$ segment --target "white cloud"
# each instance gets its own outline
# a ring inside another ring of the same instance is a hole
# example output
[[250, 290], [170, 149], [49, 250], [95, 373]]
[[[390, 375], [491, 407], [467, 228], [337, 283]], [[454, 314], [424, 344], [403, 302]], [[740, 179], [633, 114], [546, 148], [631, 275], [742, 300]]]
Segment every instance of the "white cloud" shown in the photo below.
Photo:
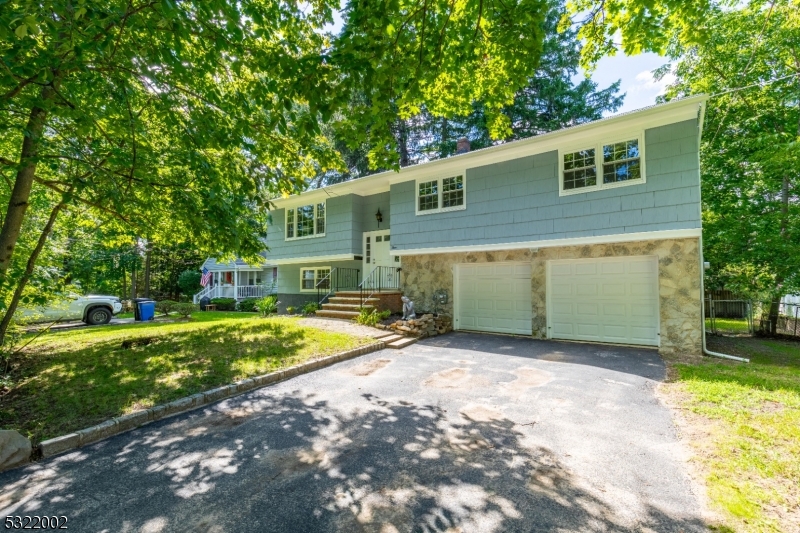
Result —
[[651, 71], [647, 70], [639, 73], [635, 76], [633, 83], [624, 89], [630, 94], [639, 93], [646, 93], [654, 96], [659, 96], [665, 93], [667, 86], [675, 81], [676, 77], [673, 73], [669, 72], [659, 80], [655, 79]]

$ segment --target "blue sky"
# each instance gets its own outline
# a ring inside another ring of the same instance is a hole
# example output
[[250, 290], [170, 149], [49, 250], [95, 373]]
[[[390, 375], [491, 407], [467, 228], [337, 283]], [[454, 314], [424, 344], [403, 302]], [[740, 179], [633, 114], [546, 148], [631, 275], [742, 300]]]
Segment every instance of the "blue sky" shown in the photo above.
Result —
[[668, 62], [667, 59], [651, 52], [634, 56], [619, 55], [602, 59], [591, 77], [601, 88], [605, 88], [617, 80], [621, 80], [620, 91], [626, 94], [623, 106], [617, 113], [634, 110], [654, 104], [657, 96], [663, 94], [665, 86], [672, 80], [669, 75], [657, 83], [653, 78], [651, 72]]

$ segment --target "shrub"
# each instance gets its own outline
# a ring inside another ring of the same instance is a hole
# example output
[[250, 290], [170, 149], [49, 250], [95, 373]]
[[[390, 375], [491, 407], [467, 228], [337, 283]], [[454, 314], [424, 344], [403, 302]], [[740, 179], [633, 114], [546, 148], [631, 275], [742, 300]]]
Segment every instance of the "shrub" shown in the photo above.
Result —
[[241, 301], [237, 304], [237, 310], [243, 312], [255, 312], [259, 299], [257, 298], [248, 298]]
[[286, 309], [287, 313], [291, 315], [295, 314], [296, 308], [292, 306], [288, 306]]
[[318, 303], [311, 301], [313, 302], [308, 302], [304, 304], [301, 310], [301, 313], [306, 316], [315, 314], [315, 313], [320, 307]]
[[210, 300], [210, 304], [214, 304], [217, 306], [217, 310], [224, 311], [236, 311], [236, 300], [233, 298], [214, 298]]
[[171, 300], [163, 300], [156, 303], [155, 307], [157, 311], [165, 315], [169, 315], [169, 313], [175, 310], [175, 306], [179, 303]]
[[191, 314], [199, 310], [199, 306], [192, 303], [179, 303], [175, 305], [174, 310], [181, 316], [185, 318], [190, 318]]
[[391, 315], [391, 311], [388, 310], [379, 312], [374, 308], [370, 310], [362, 307], [358, 316], [354, 317], [354, 320], [359, 324], [370, 326], [375, 326], [379, 322], [387, 318]]
[[277, 304], [279, 303], [277, 300], [277, 296], [273, 295], [269, 295], [258, 299], [255, 305], [255, 309], [259, 311], [263, 317], [277, 312]]
[[183, 294], [188, 295], [192, 295], [198, 292], [202, 288], [200, 284], [201, 274], [199, 271], [193, 270], [186, 270], [179, 275], [177, 283]]

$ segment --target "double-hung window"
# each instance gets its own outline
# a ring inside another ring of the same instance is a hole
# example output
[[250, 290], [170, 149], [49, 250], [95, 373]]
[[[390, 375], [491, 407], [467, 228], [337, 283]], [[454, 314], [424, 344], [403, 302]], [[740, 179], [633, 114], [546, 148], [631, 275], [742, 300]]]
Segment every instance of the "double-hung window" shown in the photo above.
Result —
[[326, 206], [324, 202], [286, 209], [285, 232], [285, 236], [286, 240], [312, 237], [317, 236], [324, 236], [326, 225]]
[[300, 291], [312, 291], [317, 290], [317, 286], [318, 284], [320, 289], [330, 289], [330, 276], [331, 268], [327, 266], [323, 267], [302, 267], [300, 270]]
[[416, 181], [416, 214], [424, 214], [464, 209], [466, 208], [465, 184], [464, 173], [452, 176]]
[[643, 156], [643, 135], [631, 135], [623, 140], [614, 142], [601, 142], [594, 146], [588, 146], [583, 149], [560, 151], [560, 194], [565, 195], [613, 187], [643, 183], [645, 179]]

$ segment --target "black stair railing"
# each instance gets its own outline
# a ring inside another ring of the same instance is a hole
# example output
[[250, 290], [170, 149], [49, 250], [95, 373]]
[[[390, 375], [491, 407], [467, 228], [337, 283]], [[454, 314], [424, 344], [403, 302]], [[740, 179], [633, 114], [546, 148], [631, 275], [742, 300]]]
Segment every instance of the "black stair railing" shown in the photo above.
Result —
[[350, 289], [354, 290], [359, 288], [360, 270], [356, 268], [337, 268], [332, 269], [329, 274], [319, 281], [315, 286], [317, 289], [317, 301], [320, 306], [334, 293], [337, 291]]
[[363, 307], [365, 301], [372, 297], [375, 293], [384, 290], [400, 290], [400, 276], [401, 268], [392, 266], [376, 266], [370, 273], [361, 283], [359, 287], [360, 291], [360, 306]]

